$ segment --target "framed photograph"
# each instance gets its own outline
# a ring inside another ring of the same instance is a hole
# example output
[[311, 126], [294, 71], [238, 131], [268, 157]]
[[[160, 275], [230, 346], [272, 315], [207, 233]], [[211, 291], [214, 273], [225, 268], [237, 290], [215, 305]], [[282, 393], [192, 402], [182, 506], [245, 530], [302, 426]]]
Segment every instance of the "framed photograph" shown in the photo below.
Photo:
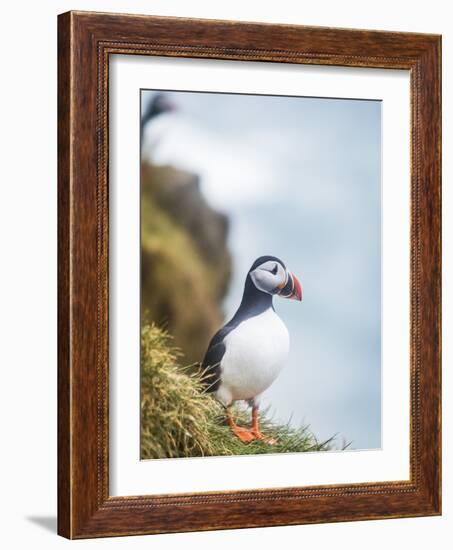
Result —
[[58, 532], [67, 538], [80, 538], [436, 515], [441, 514], [441, 372], [440, 368], [441, 300], [441, 38], [435, 35], [79, 12], [59, 15], [58, 196], [59, 209]]

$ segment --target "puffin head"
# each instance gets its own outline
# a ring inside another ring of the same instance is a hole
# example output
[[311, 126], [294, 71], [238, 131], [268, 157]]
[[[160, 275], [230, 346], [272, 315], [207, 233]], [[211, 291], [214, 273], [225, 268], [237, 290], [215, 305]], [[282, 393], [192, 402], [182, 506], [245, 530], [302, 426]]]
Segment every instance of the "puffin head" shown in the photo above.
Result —
[[254, 262], [249, 271], [249, 275], [255, 287], [261, 291], [271, 295], [278, 295], [282, 297], [302, 301], [302, 288], [300, 283], [296, 276], [289, 271], [281, 260], [273, 256], [262, 256]]

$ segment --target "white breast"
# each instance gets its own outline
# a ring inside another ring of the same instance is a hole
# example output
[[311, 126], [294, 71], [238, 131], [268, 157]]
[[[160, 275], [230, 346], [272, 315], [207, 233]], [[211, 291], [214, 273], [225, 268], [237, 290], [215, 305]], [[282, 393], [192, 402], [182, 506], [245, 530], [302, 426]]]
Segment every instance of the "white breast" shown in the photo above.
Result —
[[226, 405], [235, 400], [249, 400], [259, 395], [271, 385], [285, 365], [289, 351], [289, 335], [285, 325], [272, 308], [241, 323], [225, 338], [226, 351], [221, 363], [221, 384], [216, 396]]

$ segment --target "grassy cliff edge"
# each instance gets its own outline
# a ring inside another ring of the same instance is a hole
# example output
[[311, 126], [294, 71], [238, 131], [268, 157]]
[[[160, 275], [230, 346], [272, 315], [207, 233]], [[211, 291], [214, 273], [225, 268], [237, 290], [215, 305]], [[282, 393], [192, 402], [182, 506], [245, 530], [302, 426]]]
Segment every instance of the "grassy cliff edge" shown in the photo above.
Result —
[[[141, 337], [141, 459], [264, 454], [271, 453], [319, 451], [331, 449], [332, 439], [319, 443], [307, 426], [296, 429], [289, 426], [275, 424], [266, 415], [266, 411], [261, 413], [261, 427], [264, 434], [276, 439], [278, 443], [272, 446], [258, 440], [246, 445], [233, 436], [225, 420], [223, 408], [211, 395], [203, 393], [201, 374], [192, 368], [179, 365], [181, 354], [173, 345], [170, 335], [153, 324], [143, 323]], [[234, 415], [240, 425], [247, 426], [250, 421], [250, 412], [236, 404], [234, 411]]]

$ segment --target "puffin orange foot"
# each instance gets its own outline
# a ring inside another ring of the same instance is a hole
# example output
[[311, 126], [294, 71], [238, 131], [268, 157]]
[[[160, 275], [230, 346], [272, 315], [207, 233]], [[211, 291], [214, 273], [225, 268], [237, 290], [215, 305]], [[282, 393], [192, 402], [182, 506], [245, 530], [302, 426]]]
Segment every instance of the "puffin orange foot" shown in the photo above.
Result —
[[274, 438], [268, 437], [263, 434], [258, 430], [252, 430], [251, 432], [254, 438], [260, 440], [269, 445], [276, 445], [278, 442], [278, 440]]
[[235, 426], [231, 428], [234, 435], [240, 439], [243, 443], [248, 443], [256, 439], [255, 435], [251, 431], [244, 428], [242, 428], [238, 426]]

